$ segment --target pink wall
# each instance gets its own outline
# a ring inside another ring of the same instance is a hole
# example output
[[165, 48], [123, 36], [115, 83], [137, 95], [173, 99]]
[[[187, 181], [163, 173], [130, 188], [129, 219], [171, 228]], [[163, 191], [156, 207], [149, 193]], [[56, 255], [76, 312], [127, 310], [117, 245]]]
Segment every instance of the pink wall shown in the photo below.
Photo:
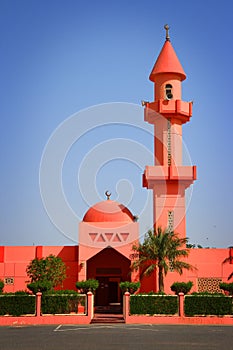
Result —
[[[183, 270], [182, 276], [175, 272], [168, 272], [168, 273], [164, 280], [165, 293], [172, 294], [170, 287], [175, 281], [181, 282], [185, 282], [192, 281], [194, 285], [191, 292], [198, 291], [198, 278], [218, 278], [225, 282], [230, 282], [226, 280], [232, 271], [233, 271], [231, 263], [222, 264], [225, 258], [229, 257], [229, 249], [189, 249], [190, 255], [186, 261], [198, 269], [193, 271]], [[145, 278], [143, 281], [141, 291], [147, 292], [152, 290], [152, 283], [155, 285], [159, 278], [155, 275], [149, 278]], [[156, 282], [153, 282], [155, 278]]]
[[75, 283], [78, 279], [78, 246], [41, 246], [37, 247], [33, 246], [7, 246], [3, 247], [0, 247], [0, 279], [13, 279], [14, 284], [6, 284], [4, 288], [4, 292], [14, 292], [18, 290], [25, 290], [28, 282], [28, 278], [26, 273], [26, 269], [31, 260], [36, 257], [45, 257], [51, 254], [61, 257], [65, 263], [67, 267], [67, 277], [63, 284], [63, 289], [75, 289]]
[[[165, 293], [172, 293], [170, 287], [173, 282], [180, 281], [188, 282], [190, 279], [194, 284], [192, 291], [198, 291], [197, 282], [199, 278], [204, 277], [219, 278], [223, 281], [227, 281], [228, 276], [232, 273], [232, 264], [229, 263], [223, 264], [224, 260], [229, 257], [229, 249], [189, 249], [190, 253], [187, 261], [198, 269], [194, 271], [189, 271], [185, 270], [181, 276], [175, 272], [169, 272], [165, 279]], [[11, 292], [26, 289], [26, 282], [28, 278], [26, 274], [26, 268], [30, 261], [35, 258], [37, 247], [11, 247], [7, 246], [0, 248], [0, 279], [9, 278], [14, 278], [14, 284], [5, 285], [4, 292]], [[53, 254], [62, 258], [67, 267], [67, 278], [63, 284], [63, 289], [76, 289], [75, 284], [77, 280], [86, 279], [86, 275], [82, 275], [83, 268], [80, 267], [79, 256], [79, 246], [47, 246], [39, 248], [43, 257]], [[155, 273], [149, 278], [143, 279], [141, 290], [148, 292], [152, 290], [157, 291], [157, 285], [156, 287], [157, 279]], [[110, 262], [110, 258], [101, 260], [102, 266], [112, 266]], [[131, 244], [125, 246], [126, 250], [123, 255], [129, 258]], [[91, 256], [94, 256], [98, 251], [93, 250]], [[85, 248], [82, 255], [85, 260]], [[86, 257], [90, 258], [89, 252]], [[119, 253], [122, 254], [121, 247]], [[86, 273], [86, 267], [84, 269]]]

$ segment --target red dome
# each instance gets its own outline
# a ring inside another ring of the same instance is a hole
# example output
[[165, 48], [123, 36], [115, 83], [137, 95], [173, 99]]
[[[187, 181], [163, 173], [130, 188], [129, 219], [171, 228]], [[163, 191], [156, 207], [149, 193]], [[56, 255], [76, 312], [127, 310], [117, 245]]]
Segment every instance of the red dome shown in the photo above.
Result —
[[129, 210], [129, 209], [115, 201], [110, 200], [106, 200], [96, 204], [89, 209], [84, 216], [83, 221], [86, 222], [127, 222], [129, 223], [134, 221], [134, 217], [130, 211]]

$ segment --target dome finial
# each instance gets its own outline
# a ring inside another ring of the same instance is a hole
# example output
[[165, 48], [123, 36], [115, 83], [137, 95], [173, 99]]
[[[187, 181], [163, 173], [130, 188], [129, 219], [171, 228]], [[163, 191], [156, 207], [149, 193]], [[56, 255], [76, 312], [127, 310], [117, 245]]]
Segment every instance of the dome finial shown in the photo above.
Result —
[[170, 41], [169, 30], [170, 28], [168, 24], [166, 24], [165, 23], [164, 28], [166, 31], [166, 41]]
[[111, 195], [111, 193], [109, 193], [108, 189], [105, 193], [105, 194], [107, 198], [107, 200], [109, 200]]

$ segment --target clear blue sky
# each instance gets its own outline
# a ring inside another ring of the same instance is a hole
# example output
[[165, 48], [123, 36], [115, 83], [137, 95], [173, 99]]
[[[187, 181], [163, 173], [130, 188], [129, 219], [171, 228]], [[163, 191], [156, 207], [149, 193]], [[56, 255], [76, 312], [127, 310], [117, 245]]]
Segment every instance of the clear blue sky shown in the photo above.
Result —
[[[143, 166], [130, 159], [130, 154], [124, 159], [122, 152], [109, 160], [109, 154], [102, 160], [104, 146], [114, 151], [114, 145], [109, 146], [108, 142], [115, 141], [121, 146], [120, 137], [124, 142], [131, 139], [129, 148], [135, 143], [135, 155], [139, 154], [136, 146], [153, 151], [151, 136], [131, 125], [105, 125], [101, 127], [101, 117], [105, 123], [109, 111], [110, 122], [114, 123], [114, 112], [96, 107], [96, 114], [78, 114], [77, 117], [84, 130], [88, 128], [88, 117], [99, 124], [74, 143], [65, 157], [62, 169], [62, 186], [67, 202], [77, 219], [77, 227], [71, 226], [70, 232], [60, 233], [45, 211], [40, 194], [39, 179], [40, 163], [45, 146], [57, 127], [73, 114], [95, 105], [117, 102], [130, 103], [131, 111], [135, 109], [135, 121], [143, 122], [143, 110], [140, 106], [140, 100], [153, 100], [153, 84], [147, 79], [164, 42], [165, 34], [163, 27], [165, 23], [169, 23], [172, 43], [187, 75], [187, 79], [183, 84], [183, 100], [194, 100], [194, 105], [192, 121], [183, 127], [184, 139], [194, 164], [198, 166], [198, 179], [195, 183], [187, 215], [187, 233], [191, 242], [213, 247], [226, 247], [233, 244], [232, 214], [233, 174], [232, 155], [233, 141], [232, 132], [233, 126], [232, 97], [233, 67], [233, 6], [230, 0], [216, 1], [158, 0], [130, 1], [28, 0], [0, 0], [0, 65], [1, 167], [0, 177], [1, 181], [0, 245], [54, 245], [73, 244], [77, 237], [78, 223], [90, 205], [105, 198], [104, 191], [108, 188], [112, 193], [112, 199], [123, 200], [134, 214], [145, 217], [141, 233], [150, 227], [152, 208], [147, 209], [147, 220], [143, 212], [148, 197], [146, 190], [141, 188], [141, 176]], [[87, 170], [88, 176], [82, 173], [90, 163], [87, 155], [102, 162], [93, 170]]]

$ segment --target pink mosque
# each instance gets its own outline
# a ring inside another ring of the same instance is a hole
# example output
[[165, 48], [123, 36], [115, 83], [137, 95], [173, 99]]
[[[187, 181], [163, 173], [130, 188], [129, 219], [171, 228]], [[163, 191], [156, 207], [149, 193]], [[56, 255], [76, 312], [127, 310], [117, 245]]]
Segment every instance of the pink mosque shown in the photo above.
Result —
[[[88, 209], [79, 225], [79, 240], [78, 245], [70, 246], [0, 246], [0, 279], [3, 279], [5, 284], [4, 291], [9, 292], [26, 289], [27, 280], [26, 267], [32, 259], [45, 257], [51, 254], [61, 257], [67, 266], [67, 277], [63, 285], [63, 289], [75, 289], [75, 282], [92, 278], [99, 280], [100, 284], [96, 292], [95, 305], [100, 306], [106, 306], [112, 303], [121, 303], [120, 281], [138, 281], [138, 275], [130, 271], [132, 255], [132, 243], [139, 240], [139, 223], [128, 208], [122, 204], [110, 199], [110, 194], [106, 192], [107, 199], [94, 205]], [[192, 102], [182, 101], [182, 82], [186, 79], [186, 75], [170, 41], [169, 34], [169, 27], [165, 25], [166, 33], [166, 40], [155, 63], [149, 78], [154, 84], [154, 102], [144, 102], [144, 121], [154, 125], [154, 165], [146, 165], [143, 177], [143, 187], [153, 191], [153, 215], [155, 228], [160, 226], [179, 233], [180, 237], [186, 237], [186, 224], [185, 191], [197, 178], [196, 166], [182, 166], [182, 125], [188, 122], [192, 115]], [[197, 268], [194, 272], [184, 270], [182, 276], [170, 270], [165, 279], [165, 293], [171, 293], [170, 286], [174, 281], [192, 281], [194, 285], [191, 291], [207, 291], [214, 292], [219, 291], [219, 281], [226, 281], [232, 271], [233, 257], [233, 247], [223, 249], [191, 248], [189, 253], [188, 262]], [[150, 277], [142, 279], [140, 291], [158, 291], [157, 278], [156, 273]], [[224, 260], [230, 256], [230, 263], [223, 264]]]

